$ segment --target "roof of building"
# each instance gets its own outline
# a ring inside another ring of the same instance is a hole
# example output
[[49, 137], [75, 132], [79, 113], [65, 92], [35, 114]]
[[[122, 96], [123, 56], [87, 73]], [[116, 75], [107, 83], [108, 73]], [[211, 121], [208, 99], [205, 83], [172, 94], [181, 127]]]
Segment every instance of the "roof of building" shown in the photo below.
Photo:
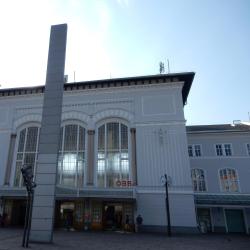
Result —
[[239, 124], [226, 124], [208, 125], [202, 125], [186, 126], [187, 133], [205, 133], [203, 132], [209, 133], [234, 132], [250, 132], [250, 125], [241, 123]]
[[[183, 104], [185, 104], [194, 78], [195, 72], [185, 72], [183, 73], [159, 74], [154, 75], [140, 76], [133, 77], [117, 78], [98, 80], [87, 81], [68, 83], [64, 83], [64, 91], [72, 91], [80, 89], [86, 89], [103, 88], [114, 87], [131, 86], [136, 85], [157, 84], [175, 82], [181, 81], [185, 83], [182, 90]], [[3, 96], [7, 96], [22, 95], [44, 93], [44, 84], [43, 86], [25, 87], [16, 88], [0, 89], [0, 98]]]

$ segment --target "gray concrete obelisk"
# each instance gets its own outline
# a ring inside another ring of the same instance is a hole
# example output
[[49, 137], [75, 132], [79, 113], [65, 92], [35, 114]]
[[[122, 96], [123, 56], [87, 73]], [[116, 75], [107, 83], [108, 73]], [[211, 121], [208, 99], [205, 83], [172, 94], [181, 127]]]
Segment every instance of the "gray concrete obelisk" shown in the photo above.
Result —
[[37, 184], [35, 191], [30, 236], [30, 240], [34, 242], [52, 242], [53, 236], [54, 213], [56, 180], [59, 143], [62, 107], [62, 102], [64, 86], [64, 78], [65, 56], [66, 48], [67, 26], [65, 23], [64, 24], [51, 26], [50, 41], [48, 57], [46, 82], [43, 103], [42, 122], [39, 141], [38, 160], [35, 180]]

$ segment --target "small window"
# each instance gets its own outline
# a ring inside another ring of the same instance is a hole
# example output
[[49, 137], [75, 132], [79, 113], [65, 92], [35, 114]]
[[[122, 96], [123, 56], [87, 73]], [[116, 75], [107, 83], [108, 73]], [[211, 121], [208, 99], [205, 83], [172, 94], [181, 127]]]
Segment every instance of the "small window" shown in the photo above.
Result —
[[188, 145], [188, 151], [189, 157], [200, 157], [202, 155], [201, 152], [201, 145], [196, 144], [194, 145]]
[[250, 143], [248, 143], [246, 145], [247, 149], [247, 153], [250, 157]]
[[231, 148], [231, 144], [226, 144], [224, 145], [225, 151], [225, 155], [227, 156], [231, 156], [232, 154]]
[[228, 143], [226, 144], [216, 144], [216, 155], [219, 156], [232, 156], [232, 145]]
[[217, 156], [222, 156], [223, 154], [222, 145], [221, 144], [217, 144], [216, 147], [216, 152]]
[[192, 145], [189, 145], [188, 148], [188, 153], [190, 157], [193, 157], [193, 150]]
[[195, 156], [199, 157], [200, 155], [201, 157], [201, 146], [199, 145], [194, 145]]

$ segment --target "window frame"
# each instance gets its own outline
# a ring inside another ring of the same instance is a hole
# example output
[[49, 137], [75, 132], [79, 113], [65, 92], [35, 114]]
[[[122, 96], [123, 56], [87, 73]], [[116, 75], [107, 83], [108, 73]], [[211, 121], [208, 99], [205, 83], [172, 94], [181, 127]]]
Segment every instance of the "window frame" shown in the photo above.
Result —
[[[202, 144], [188, 144], [188, 156], [191, 158], [201, 158], [203, 155]], [[199, 146], [200, 148], [200, 155], [196, 155], [196, 153], [195, 146]], [[189, 147], [193, 148], [192, 149], [192, 156], [189, 155]]]
[[[35, 181], [36, 175], [37, 166], [38, 158], [38, 150], [41, 127], [41, 124], [37, 122], [29, 122], [27, 123], [26, 123], [17, 128], [16, 133], [17, 136], [16, 139], [14, 151], [14, 155], [13, 160], [11, 166], [11, 177], [10, 182], [13, 187], [18, 188], [24, 188], [24, 186], [22, 186], [22, 182], [23, 178], [22, 179], [22, 175], [20, 172], [21, 177], [19, 181], [19, 184], [15, 186], [15, 180], [16, 174], [17, 168], [16, 170], [17, 158], [18, 150], [20, 137], [20, 133], [25, 129], [26, 129], [25, 138], [24, 149], [25, 149], [27, 138], [27, 129], [31, 127], [37, 127], [38, 129], [37, 140], [36, 147], [36, 151], [31, 153], [35, 153], [35, 159], [33, 171], [33, 178]], [[22, 151], [23, 158], [22, 159], [22, 166], [24, 163], [24, 154], [30, 152], [28, 151]]]
[[[191, 173], [191, 178], [193, 190], [194, 192], [199, 193], [199, 192], [202, 193], [208, 192], [207, 177], [206, 170], [205, 170], [201, 168], [191, 168], [191, 172], [190, 175]], [[192, 170], [199, 170], [203, 171], [204, 179], [205, 189], [204, 191], [200, 190], [194, 190], [194, 188], [192, 176]]]
[[[77, 125], [77, 147], [76, 151], [75, 151], [78, 157], [79, 152], [83, 152], [80, 150], [79, 149], [79, 127], [81, 126], [85, 131], [85, 140], [84, 144], [85, 148], [84, 152], [85, 154], [85, 163], [83, 167], [83, 185], [81, 186], [78, 185], [78, 159], [76, 159], [76, 170], [75, 177], [74, 186], [64, 185], [62, 182], [62, 170], [59, 178], [58, 177], [58, 170], [59, 166], [58, 166], [60, 154], [65, 153], [64, 148], [64, 142], [65, 132], [63, 132], [62, 143], [62, 147], [61, 149], [59, 144], [57, 167], [57, 178], [56, 185], [59, 186], [67, 188], [74, 188], [81, 189], [87, 186], [87, 173], [86, 171], [88, 167], [87, 165], [88, 161], [88, 147], [87, 149], [88, 143], [88, 139], [87, 126], [84, 122], [77, 120], [73, 119], [71, 120], [66, 120], [62, 122], [60, 128], [60, 133], [62, 128], [64, 128], [65, 131], [65, 126], [70, 125]], [[68, 151], [69, 150], [65, 151], [68, 152]]]
[[246, 150], [247, 156], [250, 156], [250, 143], [246, 143], [245, 146], [246, 146]]
[[[218, 169], [218, 178], [220, 186], [220, 191], [223, 193], [233, 193], [238, 194], [236, 193], [241, 193], [240, 182], [239, 176], [238, 172], [236, 168], [226, 167], [224, 168], [222, 168]], [[226, 168], [227, 174], [228, 177], [228, 170], [234, 170], [237, 178], [237, 182], [238, 190], [236, 191], [230, 191], [230, 190], [228, 191], [224, 190], [223, 187], [222, 182], [220, 177], [220, 173], [223, 169], [224, 171]]]
[[[218, 158], [225, 157], [232, 157], [234, 154], [233, 150], [233, 146], [232, 143], [215, 143], [214, 146], [215, 153], [216, 157], [220, 157]], [[222, 147], [222, 155], [218, 155], [217, 153], [217, 149], [216, 147], [217, 145], [221, 145]], [[231, 155], [226, 155], [226, 152], [225, 145], [230, 145]]]
[[[106, 181], [106, 172], [107, 158], [104, 158], [105, 164], [105, 171], [104, 184], [106, 184], [102, 187], [99, 187], [98, 184], [98, 144], [99, 128], [104, 125], [105, 125], [105, 135], [106, 133], [106, 125], [104, 124], [113, 123], [119, 123], [124, 125], [127, 126], [128, 130], [128, 154], [129, 174], [129, 180], [132, 180], [131, 160], [131, 137], [130, 126], [129, 122], [121, 118], [108, 118], [96, 123], [95, 130], [95, 147], [94, 152], [95, 156], [94, 173], [94, 185], [98, 188], [111, 188], [118, 189], [118, 187], [108, 187]], [[107, 149], [106, 146], [106, 135], [104, 141], [105, 139], [104, 145], [105, 145], [104, 149], [105, 155], [106, 156]], [[119, 139], [121, 138], [121, 134], [119, 134]], [[121, 186], [120, 188], [125, 188]], [[120, 142], [121, 144], [121, 140], [119, 140]], [[121, 157], [120, 160], [122, 159]]]

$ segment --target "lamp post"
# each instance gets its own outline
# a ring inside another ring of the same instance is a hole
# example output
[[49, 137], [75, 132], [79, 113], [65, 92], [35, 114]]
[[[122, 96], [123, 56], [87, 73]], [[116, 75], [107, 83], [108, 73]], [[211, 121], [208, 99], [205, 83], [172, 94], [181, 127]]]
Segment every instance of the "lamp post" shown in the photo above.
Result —
[[33, 200], [34, 194], [34, 188], [36, 187], [36, 183], [33, 180], [32, 166], [28, 165], [21, 167], [21, 170], [25, 186], [28, 194], [27, 201], [25, 218], [24, 233], [23, 235], [22, 246], [28, 248], [29, 239], [31, 223], [32, 211]]
[[161, 177], [162, 181], [163, 182], [165, 186], [166, 198], [165, 197], [166, 202], [166, 206], [167, 222], [167, 228], [168, 236], [171, 236], [171, 224], [170, 215], [169, 202], [169, 198], [168, 187], [170, 184], [170, 178], [166, 175], [168, 174], [163, 174], [165, 175]]

